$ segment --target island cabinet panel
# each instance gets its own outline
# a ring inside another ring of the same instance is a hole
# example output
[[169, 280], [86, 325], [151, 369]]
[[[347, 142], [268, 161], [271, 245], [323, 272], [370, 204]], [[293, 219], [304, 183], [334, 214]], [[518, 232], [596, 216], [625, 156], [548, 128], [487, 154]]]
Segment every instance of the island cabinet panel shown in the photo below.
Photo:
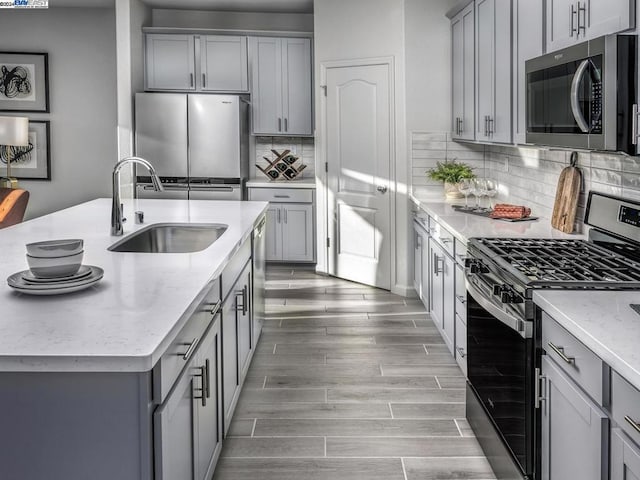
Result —
[[0, 373], [0, 479], [40, 479], [153, 480], [152, 408], [151, 373], [54, 372]]

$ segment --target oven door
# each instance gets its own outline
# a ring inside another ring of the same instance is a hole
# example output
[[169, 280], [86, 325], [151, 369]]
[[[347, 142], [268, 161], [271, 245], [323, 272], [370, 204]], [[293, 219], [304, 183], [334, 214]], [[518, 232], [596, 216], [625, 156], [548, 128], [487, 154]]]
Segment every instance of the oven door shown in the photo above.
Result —
[[531, 329], [527, 328], [522, 331], [522, 321], [500, 308], [499, 302], [476, 282], [470, 282], [467, 276], [467, 356], [469, 388], [467, 402], [467, 417], [493, 468], [498, 479], [533, 478], [534, 464], [534, 411], [533, 398], [534, 350]]

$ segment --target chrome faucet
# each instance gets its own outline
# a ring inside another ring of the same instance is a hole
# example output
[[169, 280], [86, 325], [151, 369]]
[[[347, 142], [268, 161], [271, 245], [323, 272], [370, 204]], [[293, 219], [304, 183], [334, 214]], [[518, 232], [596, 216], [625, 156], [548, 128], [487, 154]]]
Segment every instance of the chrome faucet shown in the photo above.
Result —
[[131, 163], [140, 164], [148, 169], [155, 191], [162, 191], [164, 190], [153, 166], [145, 159], [139, 157], [131, 156], [123, 159], [117, 162], [112, 173], [112, 201], [111, 224], [111, 235], [118, 236], [123, 235], [123, 215], [122, 206], [120, 198], [120, 171], [124, 165]]

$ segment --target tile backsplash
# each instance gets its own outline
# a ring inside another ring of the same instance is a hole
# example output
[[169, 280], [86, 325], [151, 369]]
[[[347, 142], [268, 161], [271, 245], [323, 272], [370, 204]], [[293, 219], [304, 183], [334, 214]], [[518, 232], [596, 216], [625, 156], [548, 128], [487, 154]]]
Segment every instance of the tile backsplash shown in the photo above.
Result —
[[293, 155], [300, 157], [296, 165], [304, 164], [306, 167], [297, 178], [315, 178], [315, 149], [314, 138], [304, 137], [255, 137], [255, 158], [250, 166], [252, 178], [263, 179], [269, 179], [256, 166], [258, 163], [263, 169], [267, 167], [268, 163], [263, 157], [274, 160], [276, 157], [271, 150], [275, 150], [279, 152], [286, 150], [290, 150]]
[[[432, 193], [443, 192], [440, 183], [427, 180], [424, 172], [439, 160], [456, 158], [473, 166], [477, 175], [496, 179], [500, 185], [497, 200], [530, 206], [534, 215], [551, 218], [558, 178], [563, 168], [569, 165], [571, 150], [550, 149], [527, 146], [506, 146], [453, 143], [448, 133], [413, 132], [412, 137], [412, 148], [413, 190], [417, 193]], [[577, 166], [581, 169], [583, 180], [577, 217], [578, 228], [581, 229], [586, 207], [587, 194], [591, 190], [640, 200], [640, 157], [632, 157], [620, 154], [579, 151]]]

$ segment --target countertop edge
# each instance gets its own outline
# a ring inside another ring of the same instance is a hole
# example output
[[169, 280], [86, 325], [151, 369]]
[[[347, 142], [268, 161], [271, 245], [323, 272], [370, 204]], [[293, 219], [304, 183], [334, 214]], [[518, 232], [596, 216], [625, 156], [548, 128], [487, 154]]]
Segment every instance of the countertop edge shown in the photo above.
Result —
[[0, 357], [0, 373], [69, 373], [92, 372], [115, 373], [144, 373], [152, 371], [157, 363], [208, 293], [210, 286], [222, 273], [239, 248], [248, 240], [268, 210], [269, 202], [259, 201], [250, 202], [256, 204], [262, 203], [263, 207], [253, 220], [251, 228], [247, 229], [213, 272], [205, 284], [194, 295], [193, 299], [187, 308], [179, 317], [169, 332], [153, 351], [136, 355], [4, 355]]
[[544, 311], [595, 354], [605, 363], [629, 382], [637, 389], [640, 390], [640, 371], [635, 369], [621, 358], [618, 354], [611, 350], [567, 314], [556, 304], [551, 302], [544, 297], [544, 292], [534, 292], [533, 296], [533, 300], [536, 305]]

